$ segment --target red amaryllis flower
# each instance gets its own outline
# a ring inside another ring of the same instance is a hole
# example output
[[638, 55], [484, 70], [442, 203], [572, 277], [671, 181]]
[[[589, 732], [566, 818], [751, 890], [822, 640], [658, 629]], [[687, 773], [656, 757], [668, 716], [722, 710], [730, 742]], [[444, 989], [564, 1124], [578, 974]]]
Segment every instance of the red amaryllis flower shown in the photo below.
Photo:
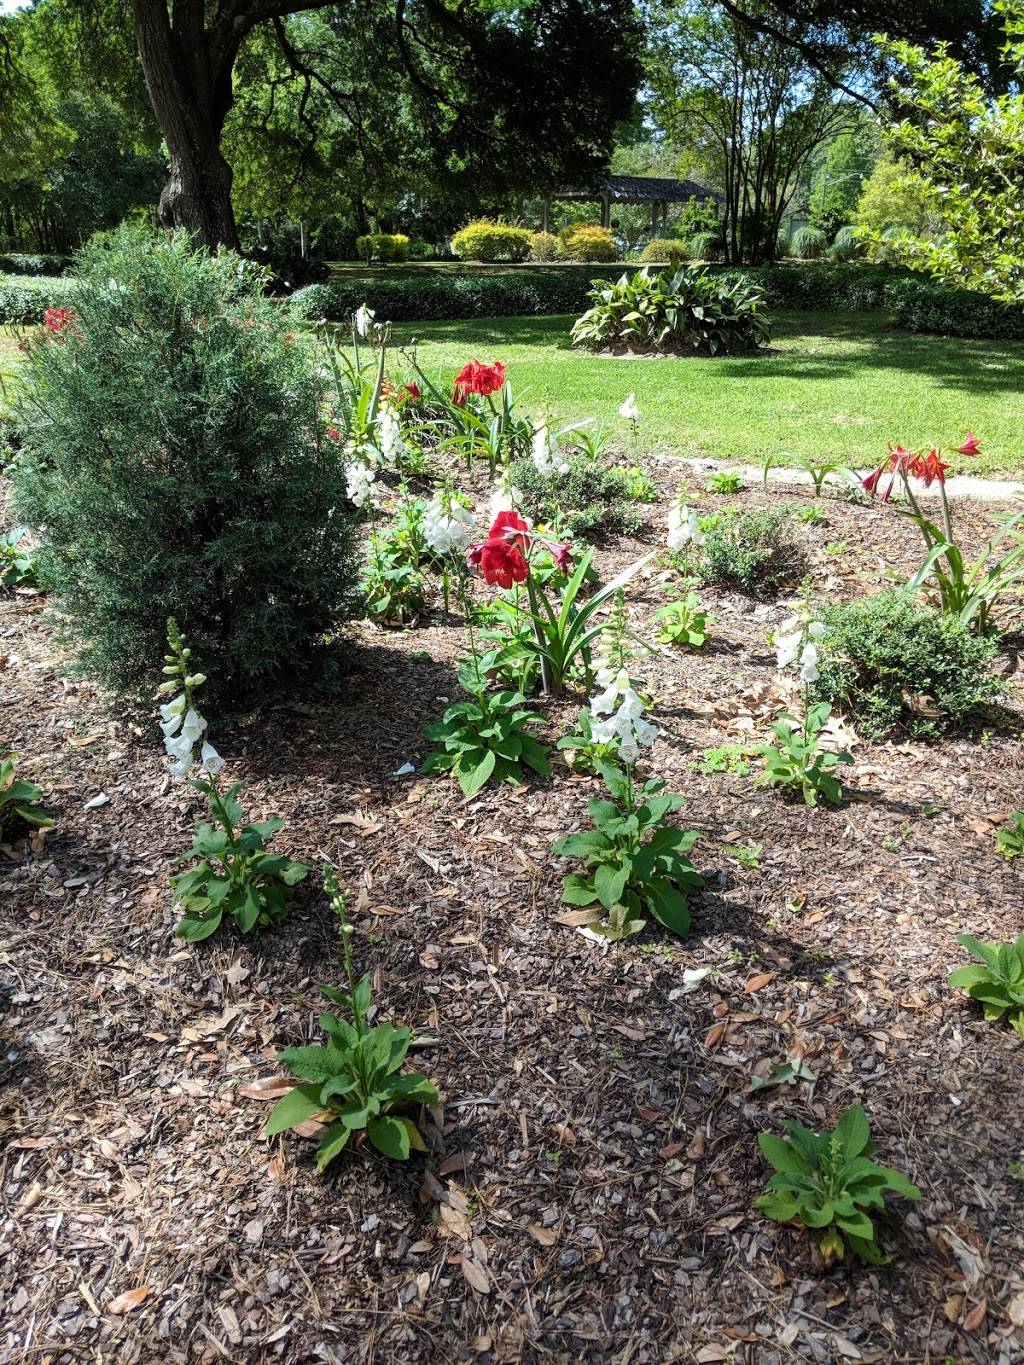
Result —
[[455, 378], [453, 390], [453, 403], [458, 406], [464, 405], [468, 394], [478, 394], [485, 397], [499, 391], [505, 383], [506, 367], [504, 363], [496, 361], [489, 366], [474, 359], [465, 366]]
[[59, 335], [67, 329], [78, 335], [78, 328], [74, 325], [78, 315], [76, 311], [69, 309], [48, 307], [44, 313], [43, 321], [46, 328], [54, 335]]
[[862, 485], [870, 495], [875, 496], [881, 476], [890, 470], [892, 475], [882, 496], [882, 501], [887, 502], [890, 497], [898, 474], [912, 471], [913, 453], [900, 445], [889, 442], [888, 456], [873, 473], [862, 481]]
[[981, 444], [979, 439], [970, 430], [961, 445], [956, 448], [956, 453], [967, 456], [974, 457], [980, 453], [981, 449]]
[[480, 568], [486, 583], [508, 589], [516, 583], [524, 582], [528, 575], [528, 564], [525, 556], [528, 546], [529, 527], [515, 511], [509, 510], [498, 514], [489, 532], [487, 540], [471, 547], [467, 555], [467, 562]]
[[572, 552], [573, 548], [570, 543], [562, 543], [553, 547], [551, 552], [555, 564], [560, 571], [564, 572], [568, 572], [572, 564]]
[[403, 394], [399, 401], [407, 401], [417, 402], [422, 396], [420, 388], [415, 381], [409, 381], [403, 385]]
[[932, 448], [927, 455], [917, 458], [911, 468], [911, 472], [917, 477], [923, 480], [925, 487], [929, 487], [936, 480], [940, 483], [944, 483], [946, 473], [950, 466], [942, 461], [938, 449]]

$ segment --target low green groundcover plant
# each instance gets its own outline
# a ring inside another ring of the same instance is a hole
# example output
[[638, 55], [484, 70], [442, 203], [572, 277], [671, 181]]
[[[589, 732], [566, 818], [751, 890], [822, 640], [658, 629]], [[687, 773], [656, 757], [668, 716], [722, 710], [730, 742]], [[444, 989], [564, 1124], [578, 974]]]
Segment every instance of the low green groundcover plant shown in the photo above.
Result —
[[685, 831], [668, 822], [668, 817], [683, 804], [683, 797], [665, 791], [666, 783], [657, 779], [636, 785], [631, 770], [600, 762], [596, 764], [612, 799], [593, 798], [587, 804], [595, 829], [559, 839], [552, 847], [554, 855], [583, 858], [587, 870], [565, 877], [562, 902], [583, 907], [600, 905], [609, 920], [591, 927], [613, 939], [644, 928], [642, 913], [646, 911], [674, 933], [685, 936], [691, 922], [686, 896], [704, 883], [687, 856], [698, 836], [694, 830]]
[[243, 811], [236, 798], [243, 784], [237, 782], [224, 793], [210, 791], [208, 785], [194, 783], [209, 796], [217, 824], [205, 823], [197, 827], [192, 846], [182, 860], [199, 859], [195, 866], [171, 879], [175, 899], [185, 912], [175, 931], [178, 937], [194, 942], [210, 937], [219, 927], [226, 914], [233, 916], [242, 934], [279, 922], [284, 916], [296, 884], [308, 874], [309, 868], [286, 857], [266, 852], [266, 842], [285, 825], [280, 816], [262, 822], [243, 824]]
[[783, 586], [799, 582], [806, 572], [807, 558], [803, 546], [793, 535], [791, 518], [785, 510], [767, 509], [743, 512], [729, 508], [703, 521], [702, 526], [704, 537], [699, 568], [706, 579], [722, 582], [756, 596], [775, 594]]
[[835, 770], [854, 761], [849, 753], [821, 749], [819, 737], [830, 719], [831, 707], [826, 703], [818, 703], [807, 708], [802, 718], [787, 712], [781, 712], [772, 728], [775, 739], [774, 744], [762, 746], [760, 752], [764, 762], [764, 770], [759, 780], [762, 785], [781, 788], [789, 795], [802, 797], [806, 805], [815, 806], [820, 796], [832, 804], [839, 804], [844, 792]]
[[0, 534], [0, 589], [7, 589], [35, 587], [38, 583], [36, 556], [32, 550], [22, 544], [25, 534], [24, 528], [13, 528]]
[[1005, 1016], [1016, 1033], [1024, 1039], [1024, 933], [1013, 944], [983, 943], [966, 934], [957, 935], [957, 942], [968, 949], [979, 962], [954, 970], [947, 979], [951, 987], [964, 990], [969, 996], [982, 1004], [985, 1020], [998, 1020]]
[[763, 291], [738, 278], [714, 275], [699, 267], [683, 267], [653, 275], [645, 269], [611, 283], [595, 281], [591, 306], [572, 326], [572, 343], [594, 349], [608, 348], [650, 352], [714, 355], [749, 352], [768, 341], [770, 334], [769, 323], [762, 313]]
[[707, 640], [710, 626], [717, 620], [702, 607], [697, 593], [687, 586], [681, 591], [673, 584], [666, 584], [666, 590], [675, 594], [674, 599], [656, 611], [654, 618], [659, 628], [657, 636], [659, 643], [685, 646], [691, 648], [701, 648]]
[[207, 682], [206, 674], [194, 671], [191, 647], [186, 643], [173, 617], [167, 621], [168, 652], [164, 657], [164, 680], [157, 693], [167, 699], [159, 708], [169, 775], [180, 782], [193, 772], [188, 784], [207, 798], [213, 821], [198, 826], [191, 849], [178, 862], [199, 859], [195, 866], [171, 879], [176, 903], [186, 911], [176, 929], [176, 935], [191, 942], [205, 939], [217, 931], [226, 913], [233, 916], [242, 934], [278, 922], [284, 915], [296, 884], [308, 874], [308, 868], [283, 856], [266, 853], [266, 841], [283, 827], [284, 821], [278, 817], [259, 823], [242, 824], [242, 810], [236, 798], [243, 784], [237, 783], [222, 793], [219, 780], [225, 761], [209, 741], [207, 721], [199, 710], [197, 693]]
[[440, 1096], [428, 1077], [415, 1073], [399, 1074], [411, 1042], [411, 1030], [384, 1022], [371, 1026], [367, 1021], [371, 1000], [370, 975], [355, 979], [350, 944], [352, 930], [346, 916], [345, 900], [332, 869], [325, 869], [325, 885], [339, 921], [349, 992], [322, 985], [322, 993], [333, 1003], [351, 1012], [352, 1023], [332, 1013], [320, 1014], [319, 1023], [328, 1040], [325, 1046], [299, 1046], [282, 1051], [280, 1059], [302, 1082], [276, 1102], [263, 1131], [268, 1136], [290, 1129], [324, 1112], [333, 1117], [317, 1149], [317, 1168], [322, 1171], [354, 1138], [364, 1132], [370, 1143], [386, 1157], [406, 1161], [413, 1150], [425, 1151], [425, 1142], [413, 1118], [394, 1112], [414, 1105], [436, 1103]]
[[989, 672], [998, 647], [995, 641], [975, 635], [969, 626], [952, 617], [918, 607], [912, 595], [904, 591], [888, 591], [825, 610], [824, 658], [815, 688], [817, 695], [854, 716], [862, 733], [873, 738], [901, 728], [916, 738], [933, 738], [963, 725], [977, 708], [998, 698], [1003, 684]]
[[581, 454], [569, 456], [565, 472], [541, 473], [530, 458], [515, 460], [508, 469], [508, 480], [520, 493], [519, 506], [531, 518], [553, 523], [556, 519], [576, 536], [587, 540], [610, 534], [634, 535], [643, 527], [643, 517], [632, 495], [636, 488], [627, 470], [607, 465]]
[[1024, 811], [1014, 811], [1010, 813], [1008, 823], [996, 832], [996, 847], [998, 852], [1008, 861], [1024, 855]]
[[795, 1222], [821, 1233], [818, 1244], [826, 1263], [844, 1256], [846, 1245], [857, 1257], [874, 1264], [884, 1264], [888, 1259], [878, 1247], [871, 1211], [884, 1211], [886, 1190], [913, 1201], [920, 1200], [920, 1190], [898, 1171], [871, 1160], [877, 1150], [870, 1140], [870, 1127], [864, 1109], [855, 1104], [844, 1112], [832, 1133], [814, 1133], [789, 1120], [784, 1123], [789, 1141], [769, 1132], [758, 1135], [759, 1146], [776, 1173], [768, 1182], [768, 1193], [756, 1200], [756, 1206], [772, 1220], [784, 1223]]

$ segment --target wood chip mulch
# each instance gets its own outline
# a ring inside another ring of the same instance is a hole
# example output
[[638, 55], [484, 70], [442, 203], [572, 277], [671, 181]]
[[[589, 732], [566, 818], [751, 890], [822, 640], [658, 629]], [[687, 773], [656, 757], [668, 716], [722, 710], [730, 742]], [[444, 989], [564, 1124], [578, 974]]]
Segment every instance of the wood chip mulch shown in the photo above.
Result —
[[[838, 810], [794, 807], [742, 777], [700, 771], [705, 748], [764, 739], [779, 683], [765, 633], [788, 609], [710, 587], [701, 594], [719, 621], [702, 652], [656, 652], [636, 664], [665, 732], [652, 766], [686, 797], [684, 820], [701, 833], [694, 859], [707, 878], [684, 942], [657, 930], [603, 950], [557, 920], [563, 865], [549, 855], [551, 841], [583, 823], [594, 782], [571, 772], [464, 800], [448, 781], [393, 774], [427, 752], [419, 731], [458, 691], [453, 663], [465, 634], [440, 611], [405, 633], [357, 625], [349, 693], [334, 705], [297, 700], [216, 737], [253, 817], [286, 816], [274, 846], [315, 866], [328, 857], [358, 895], [356, 951], [381, 1015], [414, 1028], [414, 1065], [434, 1077], [445, 1102], [425, 1124], [431, 1151], [401, 1166], [359, 1147], [317, 1176], [311, 1140], [260, 1138], [281, 1048], [317, 1038], [318, 984], [341, 981], [337, 930], [312, 876], [280, 929], [242, 940], [229, 930], [194, 948], [175, 939], [167, 879], [199, 813], [194, 795], [167, 781], [154, 730], [113, 713], [91, 684], [68, 675], [34, 595], [0, 597], [0, 728], [59, 820], [44, 838], [0, 852], [3, 1104], [0, 1113], [0, 1360], [66, 1362], [577, 1362], [1019, 1362], [1024, 1360], [1024, 1043], [945, 985], [948, 971], [965, 960], [956, 933], [1007, 940], [1024, 930], [1021, 869], [995, 854], [993, 830], [1021, 800], [1021, 671], [1013, 653], [999, 660], [1010, 684], [1005, 704], [972, 733], [938, 743], [853, 741], [848, 800]], [[920, 1205], [896, 1204], [880, 1230], [890, 1264], [824, 1267], [809, 1235], [768, 1222], [751, 1206], [769, 1175], [755, 1136], [789, 1118], [820, 1128], [855, 1101], [866, 1106], [881, 1156], [922, 1187]], [[915, 566], [916, 532], [888, 509], [828, 499], [828, 525], [804, 530], [822, 599], [852, 598]], [[679, 465], [662, 461], [648, 538], [603, 548], [597, 563], [606, 575], [658, 543]], [[660, 571], [653, 567], [628, 594], [632, 624], [650, 642]], [[752, 1091], [752, 1077], [800, 1056], [816, 1079]], [[979, 545], [1002, 508], [959, 504], [967, 540]], [[547, 707], [550, 740], [565, 731], [582, 697]], [[750, 506], [808, 498], [754, 489], [739, 498]], [[687, 990], [683, 972], [704, 966], [714, 972]]]

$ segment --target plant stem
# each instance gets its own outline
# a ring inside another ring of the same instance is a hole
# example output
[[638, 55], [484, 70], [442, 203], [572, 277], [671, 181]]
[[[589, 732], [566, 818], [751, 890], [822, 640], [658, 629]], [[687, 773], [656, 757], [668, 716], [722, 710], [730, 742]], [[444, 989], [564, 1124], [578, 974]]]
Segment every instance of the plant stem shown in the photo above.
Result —
[[560, 689], [562, 679], [559, 676], [557, 688], [554, 682], [550, 659], [545, 649], [545, 644], [535, 587], [532, 577], [528, 575], [526, 580], [535, 638], [537, 643], [540, 661], [542, 687], [548, 695], [555, 695]]

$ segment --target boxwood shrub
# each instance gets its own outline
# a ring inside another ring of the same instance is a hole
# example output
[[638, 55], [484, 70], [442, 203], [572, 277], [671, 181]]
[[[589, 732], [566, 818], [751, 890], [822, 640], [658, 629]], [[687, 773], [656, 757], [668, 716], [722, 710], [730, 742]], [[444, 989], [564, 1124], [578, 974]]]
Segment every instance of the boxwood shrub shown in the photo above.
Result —
[[919, 738], [933, 738], [962, 725], [979, 706], [992, 701], [1002, 692], [1002, 683], [990, 673], [990, 665], [998, 647], [995, 641], [974, 634], [954, 617], [922, 608], [906, 590], [891, 590], [825, 610], [826, 632], [821, 644], [823, 661], [816, 689], [820, 697], [853, 715], [862, 733], [874, 738], [899, 729]]

